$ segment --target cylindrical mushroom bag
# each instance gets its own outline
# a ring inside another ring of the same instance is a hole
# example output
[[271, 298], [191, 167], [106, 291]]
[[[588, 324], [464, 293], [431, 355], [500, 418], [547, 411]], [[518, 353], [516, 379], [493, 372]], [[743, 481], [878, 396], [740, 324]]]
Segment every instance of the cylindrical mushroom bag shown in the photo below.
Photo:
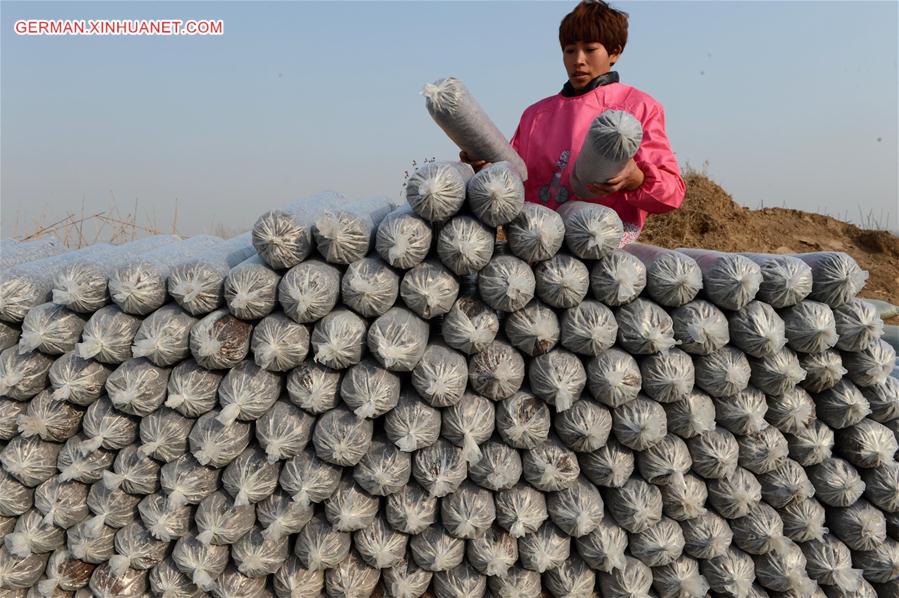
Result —
[[453, 492], [441, 498], [440, 503], [441, 522], [446, 532], [457, 538], [471, 540], [483, 536], [492, 525], [496, 517], [492, 493], [466, 480]]
[[467, 596], [486, 596], [487, 577], [481, 574], [465, 562], [453, 569], [434, 573], [433, 578], [434, 594], [439, 598], [463, 598]]
[[861, 392], [868, 402], [871, 410], [870, 419], [884, 424], [899, 419], [899, 378], [890, 376], [882, 383], [860, 388]]
[[568, 535], [575, 538], [581, 537], [594, 531], [603, 519], [603, 501], [596, 487], [581, 475], [574, 485], [569, 488], [547, 494], [547, 509], [551, 520]]
[[412, 482], [403, 486], [398, 492], [388, 495], [385, 500], [385, 515], [390, 526], [395, 530], [412, 535], [417, 535], [436, 522], [438, 509], [438, 499], [430, 495], [415, 482]]
[[309, 350], [309, 330], [306, 326], [298, 324], [287, 317], [282, 313], [274, 313], [264, 318], [255, 326], [251, 340], [251, 347], [256, 365], [264, 369], [275, 372], [285, 372], [300, 365], [307, 357]]
[[797, 304], [808, 296], [812, 290], [813, 282], [812, 270], [805, 262], [795, 256], [771, 254], [744, 253], [743, 255], [757, 264], [760, 268], [762, 279], [757, 295], [758, 299], [776, 308], [782, 308]]
[[92, 485], [86, 502], [94, 515], [88, 519], [87, 531], [88, 535], [98, 532], [104, 525], [115, 528], [120, 528], [130, 523], [137, 518], [137, 506], [141, 499], [140, 496], [131, 495], [121, 490], [111, 490], [100, 481]]
[[780, 397], [771, 397], [767, 399], [767, 409], [765, 417], [768, 422], [783, 433], [798, 433], [807, 428], [815, 420], [815, 403], [809, 394], [802, 389], [797, 387]]
[[562, 345], [569, 350], [580, 355], [596, 356], [611, 348], [617, 337], [618, 324], [611, 310], [598, 302], [588, 299], [565, 311], [562, 316], [561, 323], [561, 335]]
[[572, 408], [557, 414], [553, 423], [556, 433], [564, 444], [569, 448], [579, 453], [594, 451], [606, 445], [612, 426], [612, 417], [608, 409], [589, 399], [585, 398], [574, 403]]
[[704, 598], [708, 593], [710, 588], [708, 583], [700, 573], [698, 562], [688, 557], [682, 556], [667, 565], [653, 568], [653, 587], [662, 598]]
[[534, 274], [536, 282], [536, 294], [544, 303], [559, 309], [573, 308], [580, 304], [586, 296], [589, 289], [589, 270], [583, 262], [567, 254], [561, 253], [549, 259], [541, 262], [534, 267]]
[[17, 517], [31, 508], [34, 504], [34, 490], [27, 486], [19, 482], [4, 470], [0, 468], [0, 516], [5, 517]]
[[692, 557], [705, 560], [717, 558], [725, 554], [731, 544], [733, 537], [728, 521], [711, 511], [707, 511], [693, 518], [680, 523], [684, 541], [684, 552]]
[[534, 264], [551, 258], [559, 251], [564, 240], [565, 228], [561, 216], [554, 210], [536, 203], [526, 202], [517, 217], [504, 227], [511, 252], [516, 256], [530, 264]]
[[631, 477], [622, 487], [609, 489], [606, 495], [606, 505], [611, 515], [620, 526], [631, 533], [638, 533], [658, 523], [662, 517], [662, 501], [661, 494], [657, 487], [649, 484], [637, 477]]
[[369, 565], [378, 569], [386, 569], [400, 564], [405, 557], [408, 538], [405, 534], [394, 531], [383, 517], [376, 517], [371, 526], [353, 533], [353, 544], [362, 559]]
[[320, 596], [324, 588], [324, 572], [305, 569], [297, 557], [289, 557], [276, 572], [273, 579], [273, 587], [275, 595], [279, 598], [290, 598], [294, 596], [307, 597]]
[[151, 591], [160, 595], [170, 595], [182, 598], [199, 598], [205, 594], [191, 581], [190, 577], [180, 571], [172, 558], [168, 557], [149, 571], [149, 582]]
[[191, 453], [200, 464], [218, 468], [224, 467], [237, 457], [249, 444], [251, 432], [249, 423], [236, 421], [228, 425], [222, 423], [219, 418], [220, 412], [213, 409], [196, 420], [188, 436]]
[[51, 595], [58, 590], [69, 592], [74, 592], [87, 586], [95, 566], [75, 558], [66, 550], [60, 547], [50, 555], [45, 571], [46, 579], [37, 583], [37, 591], [39, 595]]
[[506, 224], [515, 219], [521, 212], [524, 205], [524, 187], [522, 176], [516, 170], [516, 164], [504, 161], [493, 163], [477, 172], [467, 183], [467, 204], [479, 220], [490, 226], [498, 226]]
[[499, 330], [499, 321], [495, 312], [473, 297], [460, 297], [444, 318], [441, 329], [441, 336], [446, 344], [455, 349], [467, 354], [479, 353], [487, 348], [494, 340]]
[[102, 483], [111, 490], [122, 488], [127, 493], [142, 495], [151, 494], [159, 490], [159, 481], [160, 465], [152, 459], [138, 452], [139, 445], [133, 444], [120, 450], [115, 457], [114, 472], [102, 472]]
[[489, 440], [494, 430], [495, 412], [493, 404], [482, 396], [472, 393], [466, 393], [458, 403], [441, 410], [442, 423], [441, 428], [441, 436], [462, 449], [464, 459], [469, 463], [475, 463], [481, 459], [480, 445]]
[[112, 557], [109, 562], [110, 571], [115, 575], [123, 575], [128, 568], [143, 570], [150, 569], [164, 559], [169, 548], [169, 543], [157, 540], [148, 532], [140, 522], [136, 521], [122, 528], [116, 533], [115, 546], [117, 554]]
[[649, 596], [651, 586], [653, 579], [651, 569], [637, 559], [627, 557], [623, 566], [608, 573], [602, 573], [599, 577], [599, 586], [601, 590], [601, 595], [608, 598], [626, 598], [636, 596], [642, 597]]
[[594, 570], [607, 573], [625, 567], [625, 551], [628, 544], [628, 538], [627, 533], [606, 515], [590, 533], [575, 539], [575, 545], [579, 556]]
[[815, 418], [805, 430], [801, 430], [786, 435], [789, 456], [804, 466], [808, 467], [822, 462], [831, 456], [832, 449], [834, 445], [835, 437], [833, 431], [825, 424]]
[[342, 469], [317, 458], [313, 450], [308, 448], [285, 462], [279, 477], [279, 484], [282, 489], [291, 494], [294, 501], [302, 505], [308, 505], [312, 503], [319, 503], [330, 497], [336, 489], [341, 478]]
[[448, 313], [456, 301], [460, 290], [459, 283], [454, 274], [436, 260], [428, 260], [407, 271], [404, 275], [400, 284], [399, 293], [406, 306], [420, 317], [426, 319], [431, 319]]
[[884, 329], [883, 322], [874, 306], [869, 302], [858, 299], [854, 299], [842, 305], [833, 309], [836, 331], [839, 337], [835, 348], [844, 351], [860, 351], [882, 337]]
[[305, 505], [292, 500], [291, 496], [280, 490], [276, 490], [275, 492], [255, 505], [256, 519], [262, 528], [262, 536], [267, 539], [279, 539], [298, 532], [312, 519], [314, 511], [311, 505]]
[[311, 439], [315, 422], [314, 418], [287, 401], [280, 399], [265, 414], [256, 421], [255, 428], [255, 437], [261, 448], [265, 450], [268, 461], [273, 463], [282, 460], [290, 459], [302, 452]]
[[521, 354], [506, 342], [498, 340], [492, 342], [469, 360], [468, 370], [470, 387], [476, 392], [492, 400], [497, 401], [510, 397], [521, 388], [525, 374], [525, 363]]
[[751, 357], [762, 358], [775, 353], [783, 349], [787, 342], [784, 322], [774, 309], [766, 303], [758, 301], [752, 301], [740, 310], [730, 315], [729, 322], [730, 342], [735, 346]]
[[735, 547], [730, 547], [723, 555], [701, 562], [701, 571], [711, 587], [712, 591], [731, 595], [748, 597], [753, 596], [753, 583], [755, 579], [754, 563], [751, 557]]
[[522, 462], [519, 453], [513, 448], [502, 442], [491, 440], [480, 447], [481, 453], [481, 459], [475, 463], [469, 464], [468, 473], [471, 480], [482, 487], [495, 492], [511, 488], [520, 480], [522, 473]]
[[198, 322], [191, 330], [190, 345], [192, 356], [201, 367], [208, 369], [228, 369], [234, 367], [244, 359], [249, 352], [251, 336], [253, 326], [249, 323], [238, 319], [230, 314], [224, 308], [210, 313]]
[[676, 402], [664, 404], [663, 406], [666, 412], [668, 430], [684, 439], [688, 439], [714, 429], [716, 413], [714, 403], [709, 396], [695, 388], [686, 398]]
[[746, 516], [731, 520], [729, 524], [733, 533], [734, 543], [742, 550], [753, 555], [763, 554], [772, 550], [780, 550], [787, 539], [783, 534], [783, 523], [778, 513], [766, 503], [762, 502], [752, 508]]
[[776, 469], [756, 475], [762, 487], [762, 497], [770, 505], [776, 508], [782, 508], [793, 501], [809, 498], [815, 494], [815, 489], [809, 480], [804, 469], [796, 462], [790, 459], [785, 459]]
[[575, 454], [564, 446], [556, 437], [550, 436], [547, 440], [531, 449], [526, 450], [522, 458], [523, 476], [527, 482], [539, 490], [546, 492], [552, 492], [562, 490], [575, 484], [580, 473], [580, 468]]
[[133, 339], [141, 324], [141, 319], [123, 312], [116, 306], [111, 305], [102, 308], [94, 313], [86, 323], [82, 332], [82, 341], [75, 346], [75, 353], [82, 359], [92, 359], [107, 364], [117, 364], [131, 358], [131, 346]]
[[305, 411], [314, 415], [323, 413], [337, 406], [339, 402], [339, 389], [342, 373], [307, 360], [289, 372], [286, 383], [286, 388], [290, 401]]
[[673, 403], [688, 398], [693, 389], [695, 376], [694, 362], [688, 354], [676, 348], [663, 353], [648, 356], [640, 360], [640, 366], [643, 392], [660, 403]]
[[396, 406], [399, 399], [401, 382], [399, 376], [385, 369], [372, 359], [365, 358], [359, 363], [348, 368], [342, 380], [340, 388], [341, 397], [346, 405], [351, 409], [357, 417], [368, 418], [376, 418], [386, 413]]
[[157, 367], [146, 358], [136, 358], [127, 361], [120, 365], [107, 379], [106, 388], [110, 401], [115, 408], [124, 413], [140, 417], [145, 417], [163, 404], [166, 397], [166, 390], [170, 369]]
[[391, 212], [380, 222], [377, 228], [375, 243], [376, 250], [383, 260], [393, 267], [405, 270], [413, 267], [425, 259], [431, 247], [432, 235], [430, 224], [424, 219], [414, 213], [410, 206], [406, 205]]
[[256, 577], [246, 575], [233, 565], [229, 565], [226, 569], [216, 580], [216, 586], [213, 591], [213, 596], [245, 596], [266, 595], [271, 596], [267, 589], [267, 576]]
[[496, 404], [496, 429], [503, 442], [514, 448], [521, 449], [527, 449], [534, 448], [548, 438], [551, 425], [551, 417], [549, 409], [545, 403], [529, 393], [521, 391]]
[[593, 263], [590, 276], [590, 287], [594, 298], [611, 307], [623, 305], [637, 298], [646, 286], [647, 282], [646, 266], [635, 256], [622, 250], [616, 249], [603, 258]]
[[823, 505], [813, 498], [795, 500], [779, 510], [784, 526], [784, 535], [796, 542], [806, 542], [819, 539], [828, 531], [825, 525], [825, 509]]
[[54, 361], [52, 357], [36, 351], [22, 354], [18, 350], [18, 346], [12, 346], [0, 353], [0, 396], [6, 396], [15, 400], [24, 401], [30, 399], [46, 388], [49, 371]]
[[28, 408], [29, 402], [25, 401], [19, 401], [3, 397], [0, 400], [0, 439], [7, 441], [11, 439], [18, 434], [18, 425], [17, 420], [20, 415], [24, 415]]
[[899, 463], [893, 462], [875, 468], [863, 471], [862, 475], [865, 483], [865, 498], [885, 512], [894, 513], [899, 512]]
[[828, 305], [814, 301], [806, 300], [794, 306], [781, 310], [780, 315], [784, 321], [785, 333], [789, 347], [795, 351], [803, 353], [817, 353], [834, 347], [839, 339], [836, 329], [833, 312]]
[[359, 486], [354, 482], [350, 476], [345, 475], [339, 484], [336, 490], [324, 503], [324, 512], [327, 519], [338, 531], [351, 532], [366, 528], [371, 525], [378, 513], [379, 499], [369, 495]]
[[322, 206], [333, 206], [345, 204], [347, 200], [342, 195], [332, 192], [324, 192], [297, 200], [280, 209], [271, 210], [260, 216], [253, 226], [251, 235], [252, 243], [262, 259], [273, 268], [280, 269], [292, 267], [306, 259], [312, 249], [311, 225], [315, 216], [322, 210]]
[[592, 452], [579, 454], [578, 458], [580, 467], [584, 474], [590, 481], [599, 486], [612, 488], [619, 487], [625, 484], [633, 473], [635, 466], [634, 452], [610, 438], [606, 445]]
[[776, 591], [790, 591], [807, 595], [814, 590], [816, 585], [806, 574], [806, 560], [800, 548], [794, 542], [786, 540], [786, 547], [775, 552], [771, 551], [755, 558], [757, 580], [765, 588]]
[[278, 289], [278, 297], [285, 314], [299, 324], [312, 323], [328, 314], [334, 307], [337, 301], [341, 285], [341, 274], [335, 267], [318, 260], [310, 260], [299, 264], [290, 269], [279, 282]]
[[168, 304], [155, 311], [144, 320], [134, 338], [131, 354], [135, 357], [146, 357], [155, 365], [159, 367], [170, 367], [182, 361], [190, 356], [189, 341], [190, 330], [198, 320], [188, 314], [175, 304]]
[[844, 378], [832, 388], [815, 395], [816, 414], [819, 419], [835, 430], [847, 428], [861, 422], [870, 412], [870, 407], [864, 396], [852, 382]]
[[685, 542], [681, 527], [678, 523], [671, 519], [663, 517], [658, 523], [638, 533], [630, 534], [629, 547], [631, 554], [648, 566], [656, 567], [668, 565], [681, 556]]
[[49, 380], [53, 391], [52, 396], [55, 401], [66, 401], [74, 405], [88, 406], [103, 394], [105, 384], [112, 371], [109, 367], [92, 359], [83, 359], [77, 356], [75, 352], [70, 352], [55, 360], [49, 371]]
[[693, 471], [706, 479], [718, 479], [730, 476], [737, 469], [740, 448], [734, 436], [724, 428], [716, 427], [715, 429], [691, 438], [687, 442], [693, 464]]
[[639, 398], [618, 407], [613, 408], [612, 412], [613, 418], [612, 430], [615, 436], [616, 440], [627, 447], [638, 451], [646, 449], [663, 439], [667, 433], [667, 419], [663, 408], [658, 402], [645, 398]]
[[396, 206], [388, 198], [377, 196], [366, 198], [331, 206], [323, 210], [315, 217], [312, 232], [318, 252], [328, 263], [347, 265], [365, 257], [373, 243], [376, 229], [380, 221]]
[[754, 474], [740, 466], [728, 477], [708, 481], [708, 500], [711, 506], [723, 517], [730, 519], [734, 519], [746, 516], [752, 508], [762, 501], [761, 486]]
[[730, 342], [730, 336], [727, 316], [712, 303], [702, 300], [695, 300], [672, 310], [671, 315], [673, 322], [675, 339], [680, 343], [679, 348], [688, 353], [698, 355], [706, 355], [722, 348]]
[[289, 552], [287, 536], [278, 538], [264, 536], [261, 530], [257, 525], [231, 546], [231, 556], [240, 572], [249, 577], [263, 577], [273, 574], [287, 558]]
[[768, 426], [754, 434], [737, 438], [739, 449], [739, 465], [758, 475], [768, 473], [781, 466], [789, 454], [789, 445], [783, 434], [774, 427]]
[[803, 381], [806, 376], [805, 370], [801, 367], [796, 353], [784, 346], [781, 350], [761, 358], [748, 358], [751, 369], [750, 383], [767, 395], [780, 396]]
[[215, 580], [225, 569], [229, 561], [229, 548], [225, 546], [211, 545], [201, 543], [192, 535], [187, 535], [180, 538], [176, 543], [172, 553], [172, 558], [179, 570], [190, 578], [192, 582], [205, 591], [211, 591], [215, 585]]
[[433, 445], [438, 441], [441, 425], [440, 411], [430, 406], [419, 398], [414, 392], [404, 392], [395, 408], [386, 415], [384, 421], [384, 430], [389, 440], [395, 444], [401, 451], [412, 452]]
[[453, 216], [463, 207], [466, 196], [466, 187], [468, 180], [475, 174], [469, 165], [456, 162], [426, 162], [409, 176], [405, 186], [405, 199], [416, 213], [430, 222], [435, 223], [444, 222]]
[[84, 411], [68, 403], [54, 400], [50, 392], [46, 390], [34, 397], [28, 404], [27, 410], [16, 418], [19, 434], [25, 438], [36, 437], [49, 442], [64, 442], [76, 434], [80, 426]]
[[457, 566], [462, 563], [464, 559], [465, 541], [448, 535], [440, 525], [431, 525], [422, 532], [409, 538], [410, 551], [416, 564], [423, 569], [434, 572], [445, 571]]
[[4, 546], [13, 557], [24, 559], [33, 554], [49, 553], [63, 545], [65, 541], [65, 533], [63, 529], [45, 521], [43, 513], [36, 509], [32, 509], [19, 516], [15, 526], [15, 531], [4, 536]]
[[168, 381], [166, 407], [174, 409], [186, 417], [197, 417], [206, 413], [215, 407], [217, 400], [217, 391], [223, 375], [219, 372], [211, 371], [199, 366], [194, 360], [186, 360], [171, 370]]
[[741, 392], [748, 387], [751, 375], [751, 367], [745, 355], [737, 349], [727, 346], [710, 354], [694, 357], [694, 363], [696, 371], [696, 385], [713, 397], [728, 397]]
[[524, 568], [542, 573], [559, 566], [570, 557], [571, 545], [571, 539], [559, 529], [550, 521], [546, 521], [535, 532], [526, 534], [518, 539], [519, 561]]
[[317, 420], [312, 437], [313, 446], [318, 457], [332, 464], [346, 467], [354, 465], [359, 462], [368, 450], [372, 438], [373, 430], [372, 421], [358, 417], [343, 407], [339, 407], [326, 413]]
[[352, 595], [357, 592], [362, 595], [372, 595], [377, 585], [380, 573], [378, 569], [370, 567], [363, 562], [355, 552], [351, 552], [348, 557], [339, 563], [336, 567], [325, 572], [326, 594], [330, 596], [343, 596]]
[[44, 482], [57, 473], [56, 461], [62, 445], [43, 441], [38, 437], [25, 438], [21, 436], [17, 436], [6, 444], [0, 453], [0, 462], [6, 471], [21, 483], [29, 487], [34, 487]]
[[142, 454], [149, 456], [166, 463], [179, 457], [188, 451], [188, 436], [194, 424], [194, 420], [186, 418], [171, 409], [162, 407], [141, 420], [139, 427], [139, 432], [142, 444], [138, 450]]
[[713, 399], [715, 404], [716, 422], [735, 435], [742, 436], [755, 434], [769, 426], [765, 418], [767, 410], [766, 396], [760, 391], [749, 385], [746, 389], [732, 395]]
[[701, 270], [695, 260], [681, 252], [638, 243], [630, 243], [623, 250], [639, 259], [646, 267], [646, 294], [654, 301], [667, 307], [676, 307], [687, 304], [694, 299], [702, 288], [703, 283]]
[[455, 491], [465, 479], [467, 471], [462, 449], [456, 447], [444, 439], [440, 439], [435, 443], [417, 451], [414, 456], [412, 470], [412, 475], [418, 483], [434, 497], [442, 497]]
[[29, 310], [23, 319], [18, 349], [20, 353], [27, 353], [34, 350], [38, 350], [48, 355], [60, 355], [66, 352], [73, 350], [81, 335], [86, 322], [86, 318], [54, 303], [44, 303]]
[[217, 418], [221, 422], [226, 425], [230, 425], [239, 419], [243, 421], [255, 421], [265, 413], [277, 400], [280, 394], [281, 386], [281, 379], [279, 375], [262, 369], [252, 361], [246, 360], [232, 368], [224, 377], [218, 391], [220, 404], [222, 409]]
[[166, 497], [161, 494], [151, 494], [144, 497], [138, 505], [139, 514], [144, 526], [154, 538], [166, 542], [174, 540], [189, 533], [192, 524], [194, 520], [194, 510], [192, 505], [169, 508]]
[[873, 550], [854, 552], [853, 565], [861, 570], [866, 580], [875, 584], [893, 583], [896, 579], [897, 562], [899, 564], [899, 541], [888, 539]]
[[555, 569], [548, 570], [544, 577], [544, 584], [547, 590], [554, 596], [583, 595], [592, 593], [596, 584], [595, 573], [580, 559], [574, 556]]
[[658, 442], [642, 451], [637, 453], [637, 464], [641, 476], [648, 482], [659, 485], [682, 485], [683, 477], [690, 469], [692, 463], [689, 451], [685, 442], [677, 436], [672, 434], [668, 434]]
[[204, 498], [215, 491], [219, 485], [221, 471], [203, 466], [191, 455], [185, 455], [163, 466], [160, 471], [160, 485], [167, 495], [169, 507], [177, 507], [186, 504], [197, 504]]
[[630, 113], [624, 110], [607, 109], [602, 112], [592, 121], [584, 139], [581, 151], [571, 172], [571, 187], [579, 197], [586, 198], [594, 196], [585, 185], [602, 183], [620, 173], [639, 148], [643, 139], [643, 131], [640, 121]]
[[762, 281], [761, 269], [756, 263], [741, 255], [700, 249], [677, 249], [681, 252], [695, 259], [702, 272], [704, 294], [715, 304], [724, 309], [739, 310], [755, 298]]
[[115, 575], [108, 564], [103, 564], [96, 568], [92, 574], [89, 586], [93, 595], [103, 598], [137, 598], [146, 594], [148, 574], [147, 570], [141, 570], [129, 568], [121, 575]]
[[238, 318], [245, 320], [251, 320], [261, 318], [273, 311], [278, 302], [278, 293], [281, 274], [266, 264], [261, 256], [255, 255], [232, 267], [224, 281], [223, 294], [224, 300], [231, 314]]
[[396, 302], [399, 292], [400, 276], [377, 257], [368, 257], [349, 264], [340, 284], [342, 303], [364, 317], [377, 317], [388, 311]]
[[886, 541], [886, 523], [883, 513], [878, 509], [863, 499], [862, 499], [847, 507], [833, 508], [827, 515], [827, 523], [830, 531], [854, 551], [872, 551]]
[[457, 403], [463, 396], [468, 380], [468, 366], [467, 361], [463, 355], [445, 345], [433, 343], [428, 345], [421, 359], [411, 373], [411, 384], [420, 397], [435, 407], [446, 407]]
[[883, 383], [891, 374], [895, 366], [896, 358], [896, 351], [890, 344], [883, 340], [878, 340], [859, 352], [843, 352], [843, 365], [848, 371], [847, 376], [852, 382], [861, 387], [870, 386]]
[[335, 309], [316, 323], [310, 339], [314, 355], [315, 362], [333, 369], [344, 369], [361, 361], [365, 348], [365, 344], [368, 327], [366, 321], [351, 311], [344, 309]]
[[493, 255], [495, 236], [490, 229], [476, 219], [469, 216], [462, 215], [453, 217], [441, 229], [437, 239], [436, 248], [437, 255], [441, 262], [454, 273], [461, 276], [475, 274], [486, 266]]
[[468, 542], [466, 546], [466, 557], [471, 566], [484, 575], [493, 576], [507, 576], [518, 560], [518, 549], [516, 539], [500, 528], [494, 526], [481, 537]]
[[374, 496], [387, 496], [401, 491], [411, 478], [411, 458], [409, 454], [398, 450], [394, 445], [379, 439], [374, 439], [371, 444], [367, 453], [353, 469], [353, 478], [365, 491]]
[[795, 255], [809, 266], [812, 271], [813, 285], [809, 298], [836, 307], [853, 299], [863, 287], [869, 276], [868, 272], [861, 269], [852, 257], [845, 253], [837, 252], [819, 252]]
[[882, 466], [895, 462], [894, 456], [899, 448], [897, 444], [897, 439], [889, 428], [866, 417], [859, 423], [836, 432], [836, 439], [840, 454], [857, 467], [867, 469]]
[[605, 405], [614, 408], [625, 404], [637, 398], [641, 389], [642, 379], [639, 367], [635, 358], [625, 351], [613, 347], [590, 360], [587, 365], [587, 386], [592, 396]]
[[411, 372], [419, 362], [427, 347], [429, 336], [429, 325], [405, 308], [394, 307], [378, 318], [371, 324], [367, 336], [367, 345], [369, 350], [381, 364], [389, 370], [400, 372]]
[[838, 591], [853, 592], [859, 591], [862, 580], [860, 571], [852, 567], [851, 553], [848, 547], [834, 536], [826, 533], [822, 538], [808, 541], [799, 545], [806, 559], [806, 569], [810, 577], [825, 586], [834, 586]]
[[675, 346], [677, 342], [674, 337], [673, 322], [670, 316], [657, 304], [645, 299], [637, 299], [632, 302], [619, 308], [615, 315], [618, 326], [618, 343], [625, 350], [632, 354], [639, 355], [646, 355], [666, 351]]
[[691, 474], [684, 474], [681, 482], [668, 484], [660, 487], [663, 505], [663, 512], [665, 516], [680, 522], [685, 522], [704, 515], [707, 511], [705, 504], [708, 497], [708, 490], [705, 482], [700, 478]]
[[556, 349], [532, 359], [528, 369], [528, 376], [532, 392], [549, 404], [554, 406], [557, 412], [563, 412], [570, 408], [579, 398], [586, 385], [587, 379], [586, 371], [580, 359], [574, 354], [562, 349]]
[[[480, 298], [488, 305], [494, 309], [505, 312], [513, 312], [523, 307], [534, 298], [536, 285], [535, 273], [525, 262], [511, 255], [499, 255], [492, 258], [478, 274], [478, 289]], [[545, 301], [551, 297], [541, 297]]]
[[623, 226], [617, 213], [610, 208], [594, 203], [579, 201], [569, 201], [556, 208], [562, 218], [565, 225], [565, 244], [569, 251], [581, 259], [602, 259], [610, 254], [619, 247], [623, 232]]

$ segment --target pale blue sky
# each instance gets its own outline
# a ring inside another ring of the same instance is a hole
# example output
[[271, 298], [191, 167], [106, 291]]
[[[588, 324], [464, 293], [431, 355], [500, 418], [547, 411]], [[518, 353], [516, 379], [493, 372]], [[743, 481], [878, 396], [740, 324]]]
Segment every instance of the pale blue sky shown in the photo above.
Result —
[[[170, 221], [178, 199], [178, 228], [187, 234], [208, 231], [215, 225], [246, 230], [263, 210], [320, 190], [333, 189], [350, 196], [400, 193], [404, 173], [413, 160], [454, 158], [458, 152], [428, 116], [419, 89], [426, 83], [451, 74], [463, 80], [507, 136], [511, 136], [525, 106], [558, 91], [565, 78], [557, 38], [558, 23], [575, 2], [140, 2], [5, 2], [0, 3], [0, 193], [3, 236], [22, 231], [39, 215], [46, 223], [73, 212], [106, 210], [114, 197], [125, 212], [139, 199], [141, 210], [163, 223]], [[665, 2], [617, 2], [631, 16], [629, 43], [617, 67], [624, 81], [646, 91], [665, 104], [669, 136], [680, 163], [703, 167], [743, 205], [787, 206], [860, 220], [863, 213], [897, 231], [897, 2]], [[12, 32], [18, 18], [223, 18], [223, 37], [19, 37]]]

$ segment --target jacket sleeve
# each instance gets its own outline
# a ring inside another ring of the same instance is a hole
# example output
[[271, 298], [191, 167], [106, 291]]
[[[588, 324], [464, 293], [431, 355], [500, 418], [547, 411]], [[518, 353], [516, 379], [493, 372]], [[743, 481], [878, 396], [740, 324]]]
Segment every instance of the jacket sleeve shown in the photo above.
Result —
[[685, 191], [685, 184], [680, 174], [680, 170], [666, 134], [664, 112], [659, 104], [651, 109], [643, 124], [643, 138], [640, 146], [633, 159], [646, 177], [640, 188], [623, 193], [625, 201], [633, 206], [650, 213], [664, 213], [678, 208], [684, 199]]

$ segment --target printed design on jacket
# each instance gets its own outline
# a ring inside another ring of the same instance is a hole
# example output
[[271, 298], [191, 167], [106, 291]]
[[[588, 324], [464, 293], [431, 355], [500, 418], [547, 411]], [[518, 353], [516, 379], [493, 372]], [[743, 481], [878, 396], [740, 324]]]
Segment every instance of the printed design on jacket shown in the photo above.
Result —
[[569, 190], [561, 184], [561, 180], [562, 172], [567, 165], [570, 157], [570, 150], [564, 150], [555, 165], [556, 169], [549, 183], [539, 189], [539, 200], [545, 204], [554, 201], [559, 204], [566, 202], [569, 198]]

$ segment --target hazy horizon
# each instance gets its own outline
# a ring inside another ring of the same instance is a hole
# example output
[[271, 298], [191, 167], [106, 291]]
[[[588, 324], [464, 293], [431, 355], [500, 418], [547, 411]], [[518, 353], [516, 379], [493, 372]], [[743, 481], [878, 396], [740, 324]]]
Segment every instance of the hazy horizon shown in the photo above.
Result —
[[[83, 210], [87, 215], [116, 205], [124, 213], [139, 205], [141, 222], [170, 223], [176, 212], [178, 233], [247, 230], [262, 211], [329, 188], [351, 197], [385, 194], [399, 198], [405, 171], [426, 158], [454, 159], [459, 152], [429, 117], [419, 92], [424, 84], [451, 74], [462, 79], [508, 138], [526, 106], [558, 91], [565, 79], [557, 37], [558, 23], [575, 2], [140, 2], [0, 2], [0, 232], [4, 238]], [[703, 170], [744, 206], [791, 207], [899, 232], [897, 26], [899, 7], [895, 2], [647, 2], [612, 2], [630, 13], [629, 42], [616, 68], [624, 81], [649, 93], [665, 106], [668, 134], [681, 166]], [[203, 18], [224, 20], [223, 37], [31, 37], [15, 35], [12, 24], [20, 18]]]

